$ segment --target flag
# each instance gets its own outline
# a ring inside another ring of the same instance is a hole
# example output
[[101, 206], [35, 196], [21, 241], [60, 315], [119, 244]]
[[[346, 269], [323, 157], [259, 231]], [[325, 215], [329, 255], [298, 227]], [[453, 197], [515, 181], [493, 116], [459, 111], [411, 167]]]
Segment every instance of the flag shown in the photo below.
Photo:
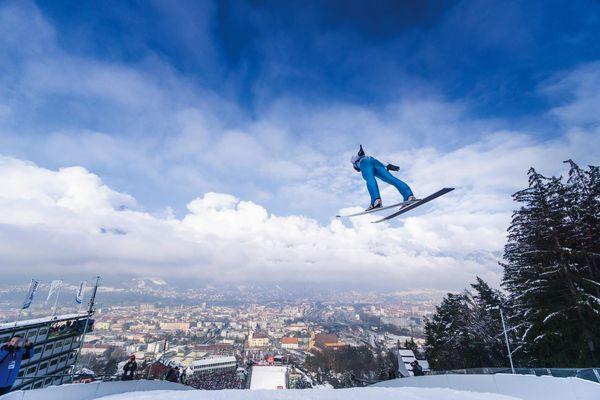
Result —
[[46, 300], [45, 303], [47, 304], [53, 294], [59, 289], [62, 284], [62, 280], [53, 280], [51, 283], [50, 289]]
[[21, 309], [25, 309], [29, 308], [37, 291], [39, 284], [38, 280], [32, 279], [24, 302]]
[[82, 302], [86, 288], [87, 281], [81, 281], [77, 292], [75, 302], [78, 304], [82, 304]]

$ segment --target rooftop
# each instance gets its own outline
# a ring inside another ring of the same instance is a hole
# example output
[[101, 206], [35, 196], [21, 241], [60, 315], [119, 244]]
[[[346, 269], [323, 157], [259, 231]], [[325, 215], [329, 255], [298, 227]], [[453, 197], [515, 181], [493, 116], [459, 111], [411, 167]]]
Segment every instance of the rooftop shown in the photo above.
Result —
[[201, 366], [214, 364], [227, 363], [237, 363], [236, 357], [232, 356], [214, 356], [216, 357], [212, 357], [194, 361], [193, 365], [196, 366]]
[[0, 323], [0, 330], [11, 329], [15, 327], [15, 326], [19, 327], [32, 325], [39, 324], [44, 324], [48, 322], [55, 321], [61, 321], [76, 318], [80, 318], [87, 317], [87, 313], [74, 313], [72, 314], [67, 314], [54, 316], [50, 316], [34, 319], [30, 319], [18, 321]]

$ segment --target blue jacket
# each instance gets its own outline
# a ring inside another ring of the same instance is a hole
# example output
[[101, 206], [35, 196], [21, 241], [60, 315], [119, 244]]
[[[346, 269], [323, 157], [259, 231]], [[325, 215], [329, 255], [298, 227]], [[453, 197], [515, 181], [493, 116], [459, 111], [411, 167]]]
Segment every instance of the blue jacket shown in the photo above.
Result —
[[0, 349], [0, 388], [12, 387], [17, 377], [21, 362], [24, 359], [28, 359], [33, 356], [34, 352], [32, 346], [26, 349], [22, 347], [15, 348], [4, 344]]

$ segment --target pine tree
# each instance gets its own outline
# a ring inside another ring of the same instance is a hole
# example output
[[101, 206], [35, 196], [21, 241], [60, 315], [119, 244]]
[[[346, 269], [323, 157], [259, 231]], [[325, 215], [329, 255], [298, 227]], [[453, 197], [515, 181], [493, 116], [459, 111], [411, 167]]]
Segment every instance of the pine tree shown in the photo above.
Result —
[[412, 350], [416, 357], [417, 355], [417, 358], [420, 354], [419, 353], [419, 347], [412, 337], [411, 336], [410, 340], [406, 339], [402, 347], [406, 349]]
[[426, 344], [425, 342], [426, 355], [431, 367], [438, 370], [447, 369], [459, 369], [468, 367], [468, 360], [470, 351], [469, 346], [470, 337], [468, 330], [469, 311], [463, 294], [455, 294], [449, 293], [436, 308], [435, 312], [431, 319], [426, 322], [425, 327]]
[[565, 185], [560, 177], [546, 178], [532, 168], [529, 172], [529, 187], [516, 193], [513, 198], [523, 205], [513, 215], [505, 248], [503, 285], [509, 293], [512, 310], [512, 320], [516, 325], [522, 344], [517, 355], [521, 365], [550, 367], [559, 366], [591, 366], [598, 358], [599, 333], [598, 268], [598, 223], [598, 169], [592, 166], [586, 174], [572, 162], [568, 181]]
[[478, 276], [475, 283], [471, 285], [474, 291], [473, 295], [470, 292], [467, 298], [471, 312], [471, 330], [476, 350], [475, 354], [478, 359], [474, 360], [478, 367], [501, 367], [507, 365], [507, 357], [503, 334], [503, 328], [499, 313], [499, 308], [504, 307], [505, 299], [501, 292], [492, 288]]
[[508, 365], [502, 335], [502, 328], [499, 313], [497, 309], [505, 300], [500, 292], [492, 288], [485, 282], [477, 276], [477, 282], [471, 285], [474, 292], [466, 290], [460, 294], [448, 294], [437, 308], [432, 318], [426, 322], [425, 329], [426, 341], [425, 345], [426, 357], [433, 369], [456, 369], [486, 367], [499, 367]]

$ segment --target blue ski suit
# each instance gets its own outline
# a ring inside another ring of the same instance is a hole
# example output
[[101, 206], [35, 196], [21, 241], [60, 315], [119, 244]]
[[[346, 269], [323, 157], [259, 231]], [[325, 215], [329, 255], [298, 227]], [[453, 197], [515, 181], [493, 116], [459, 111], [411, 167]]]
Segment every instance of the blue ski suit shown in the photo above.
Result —
[[5, 345], [0, 348], [0, 389], [10, 389], [16, 380], [19, 370], [22, 359], [28, 359], [34, 355], [33, 348], [29, 347], [25, 348], [21, 347], [14, 348], [16, 347]]
[[375, 178], [378, 178], [387, 183], [395, 187], [407, 202], [409, 196], [413, 195], [412, 191], [406, 183], [395, 177], [391, 174], [381, 162], [374, 158], [369, 156], [363, 156], [354, 165], [359, 169], [363, 177], [367, 184], [367, 188], [371, 198], [371, 205], [373, 205], [376, 199], [380, 198], [380, 194], [377, 182]]

